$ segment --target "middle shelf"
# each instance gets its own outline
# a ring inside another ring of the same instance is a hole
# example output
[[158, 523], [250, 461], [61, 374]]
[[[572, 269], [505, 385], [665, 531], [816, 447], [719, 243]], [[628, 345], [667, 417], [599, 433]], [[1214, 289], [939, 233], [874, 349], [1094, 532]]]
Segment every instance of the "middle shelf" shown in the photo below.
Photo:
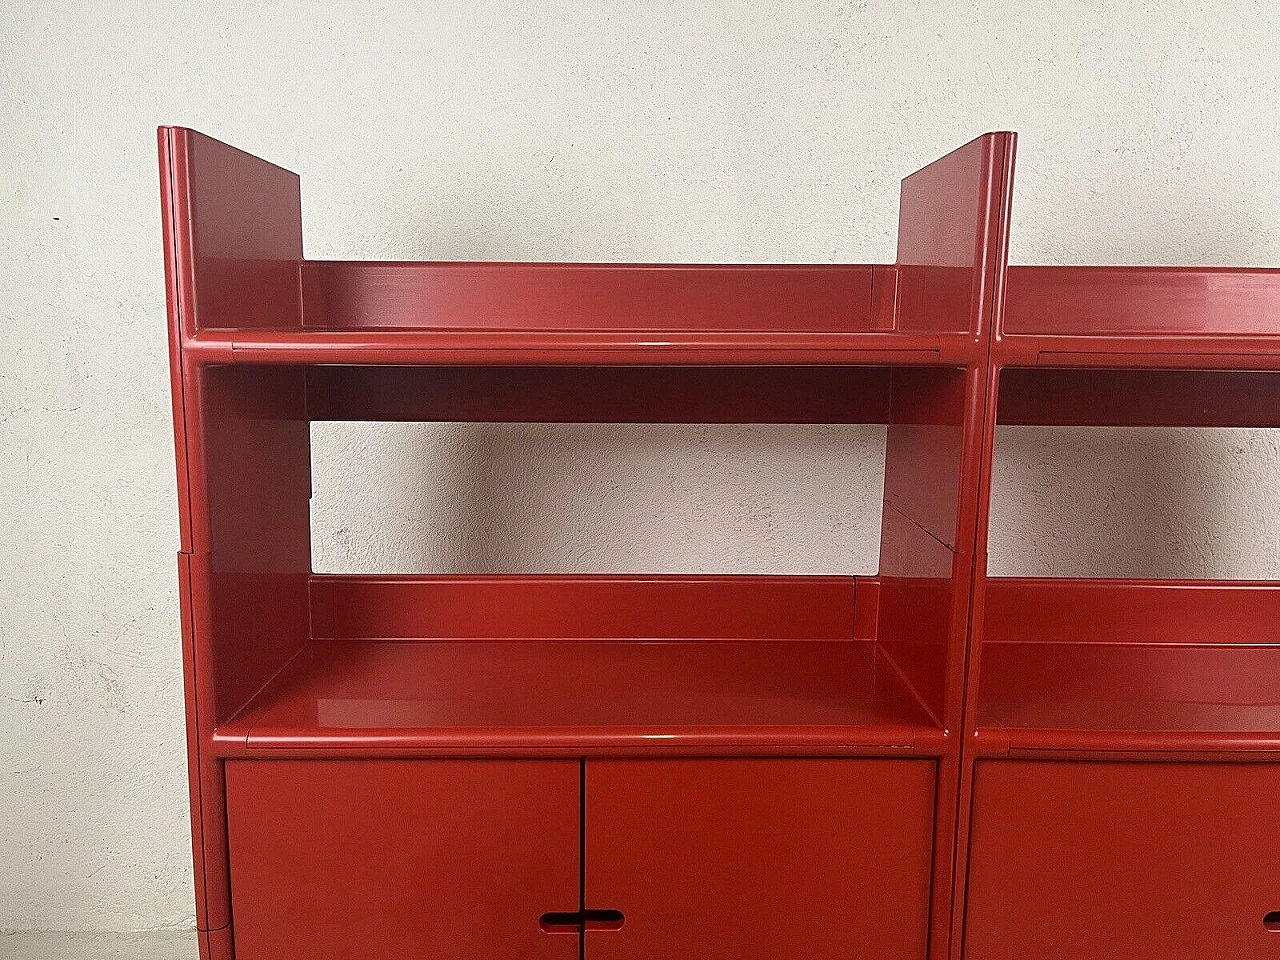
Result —
[[219, 730], [219, 743], [245, 749], [478, 748], [582, 751], [647, 748], [663, 754], [688, 749], [883, 748], [887, 751], [914, 751], [929, 720], [869, 641], [545, 640], [314, 641], [231, 723]]
[[876, 584], [866, 584], [857, 609], [853, 577], [349, 577], [316, 575], [311, 582], [312, 633], [289, 662], [213, 735], [214, 749], [224, 757], [274, 753], [315, 755], [510, 752], [550, 755], [609, 754], [776, 754], [939, 755], [945, 737], [887, 651], [867, 634], [876, 601]]
[[988, 578], [979, 659], [977, 718], [979, 751], [999, 755], [1008, 750], [1133, 752], [1280, 751], [1280, 586], [1264, 582]]

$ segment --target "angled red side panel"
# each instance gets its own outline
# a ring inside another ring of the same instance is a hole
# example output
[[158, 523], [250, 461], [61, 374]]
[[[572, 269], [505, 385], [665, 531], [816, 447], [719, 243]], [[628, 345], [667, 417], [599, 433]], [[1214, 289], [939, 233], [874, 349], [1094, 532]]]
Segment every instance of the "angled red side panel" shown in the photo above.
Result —
[[196, 556], [193, 568], [207, 576], [199, 585], [208, 590], [208, 624], [196, 623], [201, 652], [212, 657], [213, 720], [219, 724], [231, 718], [309, 639], [310, 522], [309, 518], [310, 472], [309, 427], [305, 410], [304, 369], [297, 367], [241, 367], [231, 365], [199, 368], [196, 379], [197, 422], [205, 484], [197, 499], [209, 523], [211, 549]]
[[1007, 264], [1007, 237], [1016, 135], [1007, 131], [982, 136], [904, 179], [901, 192], [897, 259], [898, 297], [896, 330], [907, 331], [967, 332], [982, 338], [989, 329], [993, 305], [1002, 288]]
[[959, 760], [958, 729], [962, 720], [968, 624], [983, 446], [987, 356], [994, 313], [999, 309], [1007, 263], [1008, 228], [1015, 135], [995, 132], [973, 141], [904, 180], [900, 212], [895, 329], [905, 332], [965, 333], [972, 337], [971, 351], [956, 368], [899, 369], [894, 372], [888, 421], [880, 570], [881, 602], [879, 637], [882, 650], [910, 684], [923, 705], [950, 734], [951, 747], [939, 763], [930, 956], [945, 957], [950, 948]]
[[891, 419], [887, 429], [885, 483], [880, 554], [880, 576], [882, 585], [880, 639], [883, 650], [894, 660], [940, 725], [953, 729], [959, 718], [960, 686], [948, 684], [948, 665], [962, 661], [968, 605], [969, 564], [972, 557], [972, 532], [961, 527], [962, 514], [972, 515], [962, 501], [965, 463], [972, 464], [977, 452], [976, 435], [967, 412], [980, 401], [981, 372], [977, 369], [933, 369], [895, 370]]
[[231, 923], [222, 764], [206, 749], [214, 729], [283, 663], [272, 663], [306, 642], [307, 616], [309, 454], [301, 372], [260, 370], [237, 380], [234, 368], [203, 368], [186, 347], [200, 329], [230, 326], [297, 327], [301, 314], [297, 275], [301, 240], [297, 177], [185, 128], [160, 128], [159, 141], [182, 542], [180, 559], [185, 681], [188, 715], [197, 892], [197, 918], [205, 960], [230, 960], [229, 939], [219, 933]]
[[964, 648], [982, 452], [987, 334], [1002, 290], [1007, 261], [1008, 219], [1015, 137], [1010, 132], [982, 136], [903, 181], [899, 234], [897, 327], [909, 330], [968, 331], [974, 335], [974, 350], [963, 367], [904, 369], [894, 371], [888, 424], [881, 553], [882, 610], [880, 641], [942, 725], [955, 730], [961, 715]]
[[172, 239], [176, 254], [176, 288], [182, 335], [189, 337], [200, 329], [236, 328], [295, 329], [301, 326], [300, 263], [302, 256], [300, 189], [297, 175], [209, 137], [184, 128], [162, 127], [159, 132], [163, 157], [167, 152], [168, 182], [164, 185], [172, 208]]

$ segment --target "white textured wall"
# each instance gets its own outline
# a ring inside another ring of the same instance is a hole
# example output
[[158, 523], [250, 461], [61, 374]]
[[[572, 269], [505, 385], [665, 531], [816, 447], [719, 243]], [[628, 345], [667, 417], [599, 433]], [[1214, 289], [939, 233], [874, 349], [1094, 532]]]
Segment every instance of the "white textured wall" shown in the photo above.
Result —
[[[11, 1], [0, 6], [0, 502], [7, 534], [0, 541], [0, 929], [178, 927], [192, 921], [173, 554], [177, 550], [153, 126], [187, 123], [302, 172], [308, 252], [313, 256], [775, 261], [886, 261], [892, 259], [898, 177], [988, 128], [1022, 132], [1013, 255], [1019, 262], [1280, 263], [1280, 33], [1275, 2], [959, 2], [624, 3], [163, 3]], [[364, 440], [319, 427], [321, 453], [404, 454], [384, 469], [402, 480], [386, 496], [329, 507], [322, 517], [326, 564], [617, 566], [738, 568], [749, 555], [771, 570], [871, 569], [880, 433], [861, 429], [466, 428]], [[1001, 572], [1277, 573], [1279, 450], [1251, 432], [1056, 436], [1012, 429], [1001, 436], [995, 564]], [[454, 511], [439, 528], [397, 520], [395, 548], [374, 556], [367, 540], [401, 498], [441, 506], [458, 490], [484, 503], [491, 526], [479, 531]], [[327, 459], [319, 472], [336, 493], [367, 463]], [[461, 544], [427, 550], [413, 538], [463, 524]], [[568, 524], [546, 541], [525, 510]], [[790, 534], [799, 494], [821, 502]]]

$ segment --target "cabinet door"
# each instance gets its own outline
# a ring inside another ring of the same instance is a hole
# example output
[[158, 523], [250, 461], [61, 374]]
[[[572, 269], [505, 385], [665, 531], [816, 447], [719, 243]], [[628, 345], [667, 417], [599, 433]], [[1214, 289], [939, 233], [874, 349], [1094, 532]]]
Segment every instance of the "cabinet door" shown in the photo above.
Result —
[[931, 761], [817, 759], [587, 760], [585, 900], [588, 911], [621, 911], [621, 924], [586, 925], [586, 960], [756, 960], [853, 960], [920, 960], [925, 957], [934, 795], [934, 765]]
[[238, 960], [438, 960], [488, 958], [542, 958], [577, 960], [578, 935], [542, 932], [539, 918], [548, 911], [576, 911], [579, 905], [580, 769], [577, 761], [380, 760], [376, 761], [246, 761], [226, 764], [235, 955]]
[[1280, 921], [1280, 890], [1280, 765], [1262, 764], [985, 761], [977, 765], [966, 912], [965, 960], [1025, 960], [1030, 957], [1088, 960], [1245, 960], [1280, 957]]

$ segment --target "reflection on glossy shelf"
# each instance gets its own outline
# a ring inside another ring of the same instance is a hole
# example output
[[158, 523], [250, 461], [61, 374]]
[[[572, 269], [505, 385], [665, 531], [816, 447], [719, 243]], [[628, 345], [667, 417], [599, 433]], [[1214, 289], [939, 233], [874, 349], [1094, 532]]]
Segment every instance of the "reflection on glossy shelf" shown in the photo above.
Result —
[[729, 751], [798, 747], [837, 750], [847, 747], [926, 752], [942, 738], [872, 641], [614, 640], [478, 640], [314, 641], [231, 722], [219, 729], [216, 741], [225, 753], [259, 749], [375, 750], [390, 747], [436, 749], [503, 747], [583, 751], [641, 747], [659, 752], [714, 748]]
[[1280, 741], [1280, 647], [1200, 644], [987, 643], [983, 651], [979, 722], [984, 727], [1207, 733], [1272, 733]]
[[1005, 742], [1012, 748], [1113, 751], [1280, 750], [1280, 584], [1258, 581], [1197, 581], [1046, 578], [988, 578], [985, 589], [977, 712], [979, 748], [999, 752]]

